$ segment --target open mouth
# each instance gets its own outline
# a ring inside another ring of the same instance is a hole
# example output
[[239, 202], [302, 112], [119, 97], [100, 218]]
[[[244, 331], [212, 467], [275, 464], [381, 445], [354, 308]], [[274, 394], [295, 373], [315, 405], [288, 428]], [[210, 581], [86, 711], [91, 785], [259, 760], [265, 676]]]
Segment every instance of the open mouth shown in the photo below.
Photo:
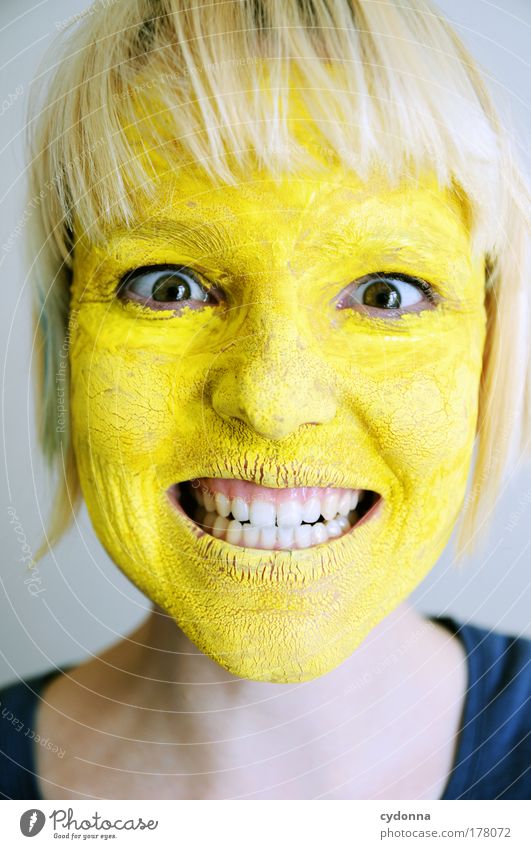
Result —
[[248, 481], [233, 479], [198, 478], [173, 485], [168, 492], [171, 501], [181, 510], [204, 532], [233, 545], [264, 550], [288, 550], [309, 548], [343, 536], [370, 518], [377, 510], [382, 498], [375, 491], [327, 487], [298, 487], [277, 489], [265, 487]]

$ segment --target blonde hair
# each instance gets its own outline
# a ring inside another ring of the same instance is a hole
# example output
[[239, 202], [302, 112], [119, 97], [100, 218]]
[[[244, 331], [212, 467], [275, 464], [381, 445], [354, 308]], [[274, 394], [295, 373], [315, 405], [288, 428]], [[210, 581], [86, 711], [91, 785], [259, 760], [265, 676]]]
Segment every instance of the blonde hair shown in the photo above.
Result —
[[[471, 549], [496, 500], [509, 464], [527, 445], [530, 429], [531, 379], [529, 365], [530, 316], [527, 271], [529, 194], [514, 160], [506, 131], [501, 127], [476, 66], [458, 38], [428, 0], [333, 0], [221, 0], [195, 4], [186, 0], [99, 0], [82, 15], [74, 16], [48, 81], [43, 77], [33, 96], [30, 125], [30, 193], [43, 198], [35, 215], [31, 246], [36, 292], [35, 307], [39, 356], [40, 437], [45, 455], [58, 472], [57, 495], [49, 535], [51, 545], [69, 525], [80, 494], [67, 417], [59, 415], [56, 382], [62, 347], [68, 338], [69, 289], [75, 226], [98, 239], [110, 223], [133, 221], [136, 201], [154, 188], [148, 156], [138, 156], [139, 149], [155, 152], [173, 169], [192, 161], [204, 168], [213, 181], [236, 182], [254, 158], [272, 173], [294, 171], [307, 160], [308, 152], [298, 144], [289, 119], [288, 84], [295, 72], [299, 91], [326, 144], [345, 166], [365, 178], [374, 165], [385, 168], [390, 181], [430, 168], [444, 185], [458, 186], [469, 203], [474, 248], [485, 256], [488, 331], [480, 389], [477, 449], [472, 483], [462, 512], [458, 556]], [[263, 96], [264, 68], [267, 72], [267, 97]]]

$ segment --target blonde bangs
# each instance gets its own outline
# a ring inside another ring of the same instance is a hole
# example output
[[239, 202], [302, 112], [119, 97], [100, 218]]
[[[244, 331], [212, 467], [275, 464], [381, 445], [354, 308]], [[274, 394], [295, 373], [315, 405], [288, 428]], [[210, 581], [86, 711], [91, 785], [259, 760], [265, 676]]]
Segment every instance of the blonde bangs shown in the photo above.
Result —
[[[382, 169], [392, 183], [428, 170], [436, 173], [441, 184], [456, 187], [470, 207], [474, 248], [488, 259], [489, 333], [480, 396], [479, 443], [472, 497], [466, 507], [460, 546], [463, 551], [480, 528], [480, 511], [492, 511], [516, 432], [521, 440], [529, 434], [529, 300], [527, 270], [521, 266], [522, 243], [527, 240], [528, 194], [473, 59], [428, 0], [334, 0], [228, 0], [194, 5], [186, 0], [98, 0], [69, 30], [56, 60], [35, 91], [31, 113], [31, 194], [46, 190], [32, 244], [36, 262], [39, 320], [47, 327], [66, 327], [68, 272], [74, 244], [74, 227], [98, 240], [110, 224], [133, 222], [138, 203], [155, 191], [154, 162], [172, 171], [199, 166], [215, 181], [239, 184], [256, 163], [274, 177], [320, 164], [302, 142], [310, 125], [318, 129], [321, 148], [363, 179], [375, 168]], [[64, 456], [74, 502], [78, 495], [68, 433], [58, 436], [51, 399], [42, 413], [42, 440], [49, 457]], [[53, 364], [59, 339], [44, 339], [43, 356], [50, 366], [41, 371], [45, 399], [53, 398]], [[306, 109], [309, 122], [297, 120], [290, 112], [290, 92], [296, 90]], [[514, 422], [508, 427], [497, 393], [511, 408]], [[65, 493], [56, 514], [64, 528]], [[507, 363], [516, 359], [521, 366], [509, 377]], [[513, 326], [515, 298], [521, 310]]]
[[61, 226], [72, 229], [74, 214], [82, 230], [99, 233], [109, 222], [132, 220], [135, 196], [152, 191], [153, 172], [149, 162], [154, 156], [172, 170], [198, 164], [215, 181], [240, 182], [251, 164], [257, 163], [273, 176], [312, 165], [301, 142], [305, 130], [291, 119], [288, 95], [295, 88], [307, 109], [309, 122], [319, 129], [323, 146], [363, 179], [373, 167], [383, 168], [392, 182], [426, 168], [436, 172], [442, 184], [458, 183], [471, 204], [482, 247], [492, 243], [501, 200], [498, 182], [500, 151], [496, 123], [477, 75], [441, 18], [424, 2], [335, 2], [217, 2], [192, 6], [181, 0], [157, 2], [96, 3], [82, 21], [75, 22], [56, 66], [59, 70], [47, 92], [47, 103], [33, 110], [39, 117], [32, 139], [32, 162], [40, 161], [39, 182], [56, 180], [55, 220], [49, 220], [50, 229], [61, 241]]

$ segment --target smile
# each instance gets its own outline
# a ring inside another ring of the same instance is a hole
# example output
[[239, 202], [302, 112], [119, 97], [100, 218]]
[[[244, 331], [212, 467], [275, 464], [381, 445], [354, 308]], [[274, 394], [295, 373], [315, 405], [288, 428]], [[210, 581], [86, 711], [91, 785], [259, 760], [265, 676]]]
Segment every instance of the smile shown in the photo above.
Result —
[[346, 535], [375, 514], [382, 500], [379, 494], [370, 490], [323, 487], [268, 488], [248, 481], [233, 479], [196, 478], [171, 487], [168, 493], [173, 504], [179, 508], [205, 533], [236, 546], [265, 550], [286, 550], [310, 548]]

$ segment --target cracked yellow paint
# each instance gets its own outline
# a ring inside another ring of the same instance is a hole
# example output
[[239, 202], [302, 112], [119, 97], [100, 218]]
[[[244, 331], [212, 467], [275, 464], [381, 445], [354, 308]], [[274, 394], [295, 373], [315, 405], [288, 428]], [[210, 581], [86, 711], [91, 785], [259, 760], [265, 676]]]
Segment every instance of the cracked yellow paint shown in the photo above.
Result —
[[[435, 563], [447, 541], [462, 504], [474, 440], [485, 325], [483, 262], [472, 255], [466, 213], [456, 196], [429, 176], [391, 188], [376, 174], [366, 183], [329, 161], [322, 170], [273, 179], [257, 167], [240, 186], [214, 186], [199, 169], [159, 174], [156, 200], [143, 204], [134, 227], [111, 230], [105, 245], [81, 239], [75, 251], [72, 308], [78, 311], [71, 344], [73, 434], [82, 488], [96, 532], [114, 561], [142, 591], [166, 610], [201, 650], [238, 677], [279, 682], [304, 681], [328, 672], [350, 655], [374, 626], [408, 596]], [[166, 492], [173, 483], [202, 476], [252, 478], [267, 486], [330, 485], [377, 490], [385, 499], [378, 515], [345, 537], [314, 548], [289, 552], [266, 552], [233, 546], [197, 531], [170, 503]], [[159, 311], [116, 297], [117, 282], [133, 267], [171, 263], [191, 266], [208, 286], [216, 285], [224, 295], [218, 305]], [[428, 281], [437, 295], [437, 303], [399, 317], [338, 308], [338, 296], [350, 282], [374, 271], [406, 274]]]

